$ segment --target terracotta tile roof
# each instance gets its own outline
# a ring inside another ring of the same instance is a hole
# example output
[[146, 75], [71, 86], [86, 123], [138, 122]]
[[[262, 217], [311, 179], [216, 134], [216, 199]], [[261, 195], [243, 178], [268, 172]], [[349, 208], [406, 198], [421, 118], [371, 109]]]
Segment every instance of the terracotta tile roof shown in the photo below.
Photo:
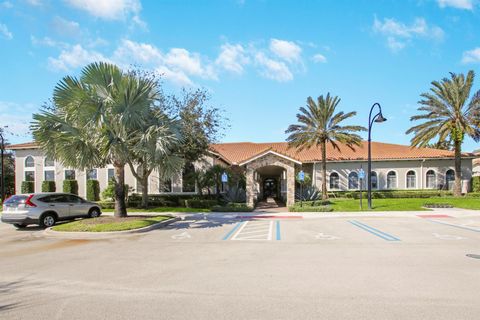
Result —
[[26, 143], [14, 144], [8, 145], [7, 144], [6, 149], [14, 150], [27, 149], [34, 149], [38, 148], [38, 145], [34, 142], [28, 142]]
[[[235, 164], [241, 163], [270, 150], [304, 163], [321, 161], [320, 147], [315, 147], [299, 151], [295, 148], [289, 148], [287, 142], [271, 143], [262, 143], [240, 142], [238, 143], [223, 143], [210, 145], [212, 151], [219, 154], [230, 163]], [[376, 142], [372, 142], [372, 160], [383, 160], [435, 158], [453, 158], [455, 154], [451, 151], [427, 148], [412, 148], [409, 146]], [[355, 152], [345, 145], [339, 144], [340, 150], [334, 149], [331, 145], [327, 145], [327, 161], [367, 160], [367, 142], [363, 141], [361, 146], [356, 148]], [[465, 153], [464, 156], [473, 156], [473, 154]]]

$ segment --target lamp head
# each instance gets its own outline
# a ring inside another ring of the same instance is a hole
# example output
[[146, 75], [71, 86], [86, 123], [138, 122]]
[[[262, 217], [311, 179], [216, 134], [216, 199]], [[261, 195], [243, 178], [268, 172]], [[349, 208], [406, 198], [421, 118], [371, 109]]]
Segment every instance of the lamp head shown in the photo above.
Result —
[[375, 122], [379, 123], [387, 121], [387, 120], [384, 116], [383, 118], [383, 114], [381, 112], [378, 116], [377, 118], [376, 116]]

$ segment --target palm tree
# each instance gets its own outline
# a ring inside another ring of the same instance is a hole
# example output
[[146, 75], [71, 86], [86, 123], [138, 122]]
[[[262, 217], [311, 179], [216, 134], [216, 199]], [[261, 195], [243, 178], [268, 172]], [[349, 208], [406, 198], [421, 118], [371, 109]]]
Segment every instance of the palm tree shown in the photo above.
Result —
[[64, 77], [55, 87], [53, 97], [53, 106], [44, 108], [40, 113], [33, 115], [33, 121], [31, 125], [33, 136], [48, 156], [60, 162], [65, 166], [77, 168], [81, 170], [98, 167], [102, 167], [109, 163], [113, 164], [115, 172], [115, 217], [123, 217], [127, 215], [125, 203], [124, 170], [129, 156], [128, 141], [138, 127], [150, 117], [150, 107], [157, 98], [158, 90], [155, 82], [145, 78], [141, 78], [122, 72], [116, 65], [105, 63], [92, 63], [83, 68], [79, 78], [68, 76]]
[[167, 117], [161, 109], [154, 106], [151, 110], [151, 115], [131, 136], [128, 140], [128, 150], [131, 155], [127, 158], [127, 162], [134, 176], [142, 186], [142, 207], [148, 207], [148, 179], [153, 170], [157, 170], [160, 180], [164, 181], [172, 178], [176, 173], [181, 172], [184, 162], [174, 151], [182, 141], [180, 133], [180, 126], [178, 122]]
[[409, 134], [413, 132], [414, 136], [411, 140], [411, 145], [417, 147], [426, 147], [432, 139], [437, 139], [438, 143], [452, 142], [455, 156], [455, 173], [454, 196], [461, 196], [461, 149], [465, 134], [476, 141], [480, 141], [480, 91], [477, 91], [468, 102], [475, 75], [473, 71], [469, 71], [467, 75], [450, 73], [450, 78], [445, 78], [440, 81], [432, 81], [432, 87], [429, 92], [420, 94], [422, 98], [419, 102], [420, 106], [417, 110], [424, 113], [411, 117], [411, 121], [423, 120], [424, 122], [411, 128], [405, 132]]
[[301, 107], [297, 116], [298, 124], [290, 125], [286, 132], [290, 134], [287, 139], [290, 147], [297, 147], [299, 151], [316, 146], [320, 146], [321, 152], [322, 166], [321, 170], [322, 178], [322, 198], [327, 200], [326, 177], [326, 164], [327, 158], [326, 151], [327, 143], [331, 144], [333, 148], [339, 149], [338, 143], [344, 144], [353, 150], [355, 146], [359, 146], [361, 142], [361, 137], [356, 132], [367, 131], [364, 127], [360, 126], [348, 125], [342, 126], [341, 122], [356, 115], [356, 112], [350, 112], [346, 113], [342, 112], [335, 113], [337, 107], [341, 99], [336, 96], [332, 98], [328, 92], [325, 98], [323, 95], [318, 97], [316, 102], [310, 97], [308, 97], [306, 107]]

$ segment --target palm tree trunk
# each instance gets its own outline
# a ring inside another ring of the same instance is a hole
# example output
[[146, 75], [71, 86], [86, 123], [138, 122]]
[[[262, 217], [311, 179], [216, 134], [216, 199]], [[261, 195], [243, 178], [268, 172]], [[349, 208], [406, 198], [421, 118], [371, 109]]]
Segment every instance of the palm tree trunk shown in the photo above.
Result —
[[127, 213], [125, 201], [125, 187], [124, 178], [125, 180], [124, 173], [124, 163], [118, 162], [114, 162], [115, 186], [115, 206], [114, 217], [126, 217]]
[[327, 192], [326, 175], [326, 142], [324, 141], [322, 141], [320, 147], [321, 145], [322, 168], [321, 166], [322, 182], [322, 198], [323, 200], [327, 200], [328, 198]]
[[461, 168], [461, 141], [456, 141], [454, 142], [455, 154], [455, 181], [454, 188], [453, 192], [454, 196], [458, 197], [461, 196], [462, 191], [461, 180], [461, 173], [462, 175]]
[[141, 204], [142, 208], [148, 208], [148, 180], [149, 176], [144, 174], [146, 173], [144, 171], [143, 174], [141, 181], [142, 189], [142, 202]]

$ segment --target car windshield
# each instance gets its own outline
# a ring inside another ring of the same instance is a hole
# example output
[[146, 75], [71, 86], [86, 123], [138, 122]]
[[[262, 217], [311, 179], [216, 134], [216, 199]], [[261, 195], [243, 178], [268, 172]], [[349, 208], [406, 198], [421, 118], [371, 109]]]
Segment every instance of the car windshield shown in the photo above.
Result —
[[7, 199], [4, 204], [7, 205], [11, 206], [20, 204], [24, 204], [28, 196], [24, 195], [14, 195]]

